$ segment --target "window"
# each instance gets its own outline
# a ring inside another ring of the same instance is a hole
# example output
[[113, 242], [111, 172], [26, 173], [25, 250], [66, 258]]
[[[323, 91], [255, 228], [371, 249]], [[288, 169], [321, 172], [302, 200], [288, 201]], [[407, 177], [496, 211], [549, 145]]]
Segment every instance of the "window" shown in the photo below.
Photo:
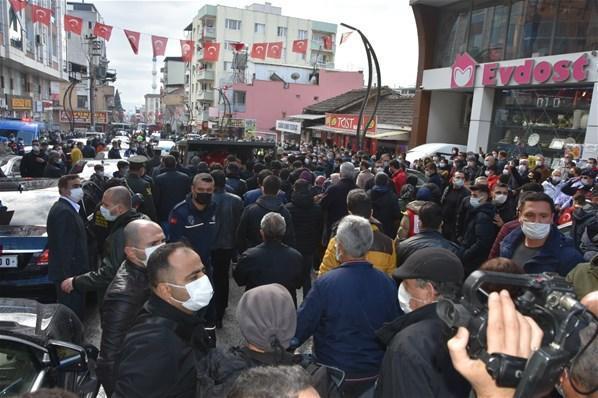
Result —
[[566, 2], [561, 1], [559, 5], [558, 16], [552, 54], [580, 52], [586, 50], [590, 50], [598, 48], [598, 2], [589, 0], [579, 0]]
[[10, 90], [13, 91], [14, 89], [14, 81], [12, 77], [11, 76], [9, 83]]
[[277, 29], [277, 36], [280, 37], [286, 37], [287, 35], [287, 27], [283, 27], [279, 26]]
[[233, 91], [233, 96], [232, 107], [233, 112], [245, 112], [246, 91]]
[[234, 50], [234, 46], [232, 46], [238, 42], [235, 41], [225, 41], [224, 49], [225, 48], [227, 50]]
[[4, 76], [0, 76], [0, 88], [4, 89], [5, 87], [5, 85]]
[[77, 108], [81, 109], [84, 108], [86, 109], [88, 107], [87, 102], [87, 96], [83, 95], [77, 95]]
[[496, 0], [490, 3], [486, 0], [475, 0], [471, 16], [471, 22], [469, 32], [468, 51], [473, 58], [480, 62], [498, 61], [503, 59], [507, 29], [507, 22], [509, 13], [508, 4], [497, 4]]
[[92, 27], [92, 22], [90, 21], [88, 21], [88, 27], [91, 31]]
[[231, 69], [231, 62], [225, 61], [224, 64], [223, 68], [226, 72], [227, 71]]
[[265, 24], [259, 23], [255, 23], [254, 26], [254, 32], [257, 33], [265, 33]]
[[241, 28], [241, 20], [227, 19], [225, 21], [225, 25], [226, 29], [235, 30], [240, 30]]
[[438, 26], [438, 32], [444, 32], [444, 34], [438, 35], [438, 40], [436, 41], [435, 58], [435, 67], [442, 67], [450, 66], [453, 62], [456, 55], [466, 50], [466, 37], [470, 14], [470, 8], [469, 1], [452, 6], [447, 6], [440, 14]]
[[308, 31], [306, 30], [298, 30], [298, 39], [301, 40], [308, 39]]

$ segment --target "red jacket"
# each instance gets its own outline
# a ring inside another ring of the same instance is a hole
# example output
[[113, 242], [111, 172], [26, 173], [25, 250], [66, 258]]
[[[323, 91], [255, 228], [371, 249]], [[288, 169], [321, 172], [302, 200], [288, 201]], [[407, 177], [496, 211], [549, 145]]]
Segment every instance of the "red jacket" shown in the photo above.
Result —
[[520, 224], [517, 218], [513, 220], [504, 224], [501, 228], [495, 240], [489, 255], [488, 259], [492, 259], [498, 257], [500, 253], [500, 245], [503, 239], [513, 231], [522, 225]]
[[404, 170], [401, 169], [395, 173], [392, 177], [392, 180], [395, 186], [396, 192], [398, 194], [400, 194], [402, 186], [406, 184], [407, 182], [408, 175], [407, 174]]

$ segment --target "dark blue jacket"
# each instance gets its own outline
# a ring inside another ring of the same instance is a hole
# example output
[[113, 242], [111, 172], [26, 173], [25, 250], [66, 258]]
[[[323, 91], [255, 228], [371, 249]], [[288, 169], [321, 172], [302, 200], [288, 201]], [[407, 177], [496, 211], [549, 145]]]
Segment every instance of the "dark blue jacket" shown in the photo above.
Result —
[[318, 278], [298, 311], [296, 338], [300, 345], [310, 337], [314, 337], [313, 349], [318, 362], [344, 370], [349, 378], [373, 376], [378, 374], [385, 349], [377, 339], [375, 332], [386, 322], [394, 320], [399, 314], [397, 295], [397, 288], [391, 278], [374, 268], [371, 263], [364, 261], [346, 263]]
[[213, 202], [203, 211], [199, 211], [193, 203], [190, 194], [186, 199], [174, 207], [169, 216], [169, 223], [170, 229], [168, 242], [186, 241], [199, 255], [205, 267], [210, 267], [211, 263], [211, 250], [215, 242], [216, 234], [216, 206]]
[[[557, 227], [553, 226], [548, 238], [541, 250], [531, 259], [524, 264], [521, 264], [527, 273], [557, 272], [562, 276], [566, 276], [577, 264], [584, 262], [583, 256], [574, 246], [572, 239], [566, 237], [558, 231]], [[500, 257], [512, 258], [516, 249], [524, 240], [524, 235], [520, 227], [505, 237], [500, 246]]]
[[[256, 202], [263, 194], [261, 187], [256, 189], [250, 190], [243, 194], [242, 199], [243, 197], [244, 205], [246, 207]], [[276, 196], [281, 200], [283, 204], [287, 202], [286, 193], [280, 190]]]

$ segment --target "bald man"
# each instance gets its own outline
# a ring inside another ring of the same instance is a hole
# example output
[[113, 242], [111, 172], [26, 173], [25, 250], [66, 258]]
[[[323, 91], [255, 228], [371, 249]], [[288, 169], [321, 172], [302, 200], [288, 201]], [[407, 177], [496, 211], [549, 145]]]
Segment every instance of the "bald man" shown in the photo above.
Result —
[[101, 263], [98, 269], [86, 273], [75, 277], [66, 279], [61, 285], [63, 290], [68, 293], [75, 289], [79, 292], [97, 291], [101, 301], [103, 299], [105, 290], [114, 277], [118, 269], [125, 258], [124, 249], [124, 229], [130, 222], [140, 219], [147, 219], [147, 217], [132, 208], [132, 197], [130, 191], [125, 187], [121, 186], [118, 186], [107, 189], [103, 194], [100, 211], [102, 215], [110, 224], [110, 232], [104, 243], [104, 251]]
[[102, 310], [102, 333], [100, 349], [100, 354], [97, 365], [98, 376], [108, 396], [112, 394], [114, 387], [114, 364], [118, 357], [123, 339], [149, 295], [149, 286], [145, 267], [152, 252], [158, 247], [164, 243], [165, 236], [160, 226], [152, 221], [144, 220], [134, 220], [124, 228], [124, 251], [126, 258], [107, 290], [104, 299]]

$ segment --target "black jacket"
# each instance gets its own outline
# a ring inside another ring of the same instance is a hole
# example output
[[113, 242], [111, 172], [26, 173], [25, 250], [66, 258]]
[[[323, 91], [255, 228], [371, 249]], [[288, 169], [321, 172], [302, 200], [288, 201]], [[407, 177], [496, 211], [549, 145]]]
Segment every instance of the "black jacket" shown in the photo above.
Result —
[[196, 394], [196, 356], [201, 357], [207, 350], [205, 344], [205, 332], [199, 314], [189, 315], [177, 309], [151, 293], [149, 299], [125, 337], [115, 369], [116, 377], [115, 391], [111, 398], [175, 398], [193, 398]]
[[337, 183], [329, 187], [322, 198], [321, 205], [322, 209], [326, 214], [326, 235], [329, 236], [332, 230], [332, 226], [345, 216], [348, 214], [346, 199], [349, 191], [356, 188], [354, 180], [349, 178], [343, 178]]
[[260, 225], [262, 217], [270, 212], [275, 212], [280, 214], [284, 217], [286, 224], [286, 233], [283, 242], [290, 246], [295, 246], [295, 242], [294, 227], [290, 213], [279, 198], [275, 196], [265, 195], [258, 198], [256, 202], [248, 206], [243, 210], [237, 231], [237, 247], [240, 253], [248, 248], [256, 246], [262, 242], [260, 231]]
[[285, 205], [288, 210], [293, 221], [296, 243], [295, 247], [302, 253], [310, 255], [314, 253], [319, 244], [322, 231], [322, 212], [320, 206], [314, 203], [313, 196], [310, 192], [305, 193], [297, 192], [293, 192], [291, 202]]
[[286, 287], [296, 304], [296, 290], [302, 287], [303, 277], [302, 255], [296, 250], [277, 241], [268, 241], [245, 251], [239, 258], [237, 266], [233, 272], [233, 276], [238, 285], [246, 287], [246, 291], [256, 287], [273, 283], [277, 283]]
[[448, 351], [447, 342], [452, 336], [451, 330], [436, 316], [436, 304], [431, 304], [420, 308], [408, 314], [401, 316], [394, 321], [386, 324], [376, 333], [380, 341], [387, 345], [376, 389], [375, 396], [380, 398], [395, 397], [415, 397], [464, 398], [468, 397], [470, 388], [469, 384], [453, 367]]
[[462, 255], [462, 259], [465, 269], [466, 276], [475, 270], [487, 259], [497, 234], [498, 234], [498, 228], [494, 223], [494, 217], [496, 213], [496, 209], [494, 205], [490, 203], [485, 203], [476, 208], [470, 207], [466, 217], [466, 224], [465, 233], [462, 243], [463, 250]]
[[402, 216], [397, 196], [391, 188], [385, 187], [374, 186], [368, 193], [372, 201], [373, 217], [382, 223], [382, 231], [388, 236], [394, 239], [397, 233], [398, 228], [398, 224]]
[[442, 230], [444, 237], [455, 242], [457, 237], [456, 231], [458, 212], [462, 201], [466, 198], [470, 196], [470, 192], [467, 188], [463, 187], [459, 189], [455, 189], [451, 184], [444, 189], [441, 201], [443, 221]]
[[102, 331], [99, 358], [97, 364], [97, 373], [104, 388], [109, 395], [113, 392], [115, 380], [114, 366], [120, 352], [124, 338], [150, 294], [146, 269], [126, 260], [119, 269], [115, 277], [108, 287], [101, 310], [102, 311], [101, 322]]
[[52, 282], [61, 282], [67, 278], [85, 273], [89, 270], [87, 237], [84, 223], [82, 217], [76, 212], [74, 208], [66, 199], [60, 198], [52, 207], [48, 213], [47, 222], [48, 247], [49, 253], [48, 276]]
[[44, 169], [43, 176], [43, 177], [48, 178], [59, 178], [66, 174], [66, 169], [64, 165], [63, 164], [59, 164], [47, 163]]
[[216, 218], [218, 221], [216, 224], [216, 233], [215, 242], [212, 248], [213, 250], [220, 249], [234, 249], [235, 245], [235, 236], [243, 209], [243, 202], [240, 197], [222, 190], [218, 190], [214, 192], [212, 200], [216, 207]]
[[232, 193], [238, 196], [242, 197], [242, 196], [247, 190], [247, 186], [246, 182], [239, 177], [237, 176], [228, 176], [226, 179], [226, 185], [228, 185], [232, 190], [231, 194]]
[[579, 249], [581, 244], [581, 239], [583, 235], [586, 230], [587, 226], [598, 220], [598, 206], [589, 204], [587, 204], [580, 208], [575, 209], [572, 215], [572, 233], [571, 233], [574, 243], [575, 247]]
[[507, 200], [501, 205], [496, 205], [497, 213], [500, 216], [504, 223], [506, 223], [515, 219], [517, 211], [517, 199], [511, 194], [509, 194]]
[[36, 154], [33, 152], [29, 152], [23, 156], [20, 165], [20, 171], [21, 177], [43, 177], [46, 164], [46, 159], [42, 151]]
[[185, 174], [172, 169], [169, 169], [155, 177], [154, 184], [154, 200], [159, 222], [167, 222], [171, 210], [179, 203], [183, 201], [190, 190], [191, 184], [191, 180], [188, 175]]
[[398, 266], [404, 263], [407, 258], [416, 251], [425, 248], [433, 247], [434, 248], [443, 248], [449, 250], [459, 256], [460, 247], [456, 244], [444, 238], [440, 232], [433, 230], [426, 230], [424, 229], [415, 235], [405, 240], [398, 243], [397, 252], [397, 256]]

